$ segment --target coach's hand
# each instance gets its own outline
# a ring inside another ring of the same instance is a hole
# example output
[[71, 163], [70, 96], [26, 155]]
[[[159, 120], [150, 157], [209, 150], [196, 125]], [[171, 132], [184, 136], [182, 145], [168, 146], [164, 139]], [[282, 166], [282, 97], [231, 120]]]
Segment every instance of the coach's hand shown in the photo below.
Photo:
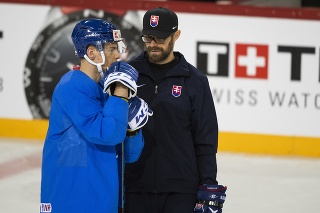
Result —
[[198, 186], [197, 199], [196, 205], [195, 205], [194, 209], [194, 213], [213, 213], [211, 212], [218, 213], [222, 213], [222, 208], [226, 198], [226, 193], [227, 187], [222, 185], [210, 185], [204, 184]]

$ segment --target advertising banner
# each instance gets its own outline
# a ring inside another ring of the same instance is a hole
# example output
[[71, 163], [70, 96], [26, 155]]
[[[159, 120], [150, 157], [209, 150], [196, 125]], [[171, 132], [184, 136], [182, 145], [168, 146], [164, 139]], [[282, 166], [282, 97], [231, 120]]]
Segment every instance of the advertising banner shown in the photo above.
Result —
[[[320, 29], [320, 20], [260, 17], [176, 12], [179, 18], [179, 28], [182, 32], [175, 46], [175, 50], [181, 52], [191, 64], [198, 68], [208, 76], [216, 107], [220, 131], [250, 134], [261, 134], [320, 138], [320, 45], [319, 41]], [[52, 92], [60, 77], [75, 65], [79, 63], [79, 59], [75, 57], [70, 35], [75, 23], [81, 19], [88, 18], [102, 18], [112, 23], [121, 30], [122, 36], [127, 40], [128, 52], [121, 58], [126, 61], [145, 49], [139, 36], [142, 26], [142, 18], [145, 10], [98, 10], [78, 8], [56, 7], [44, 5], [10, 4], [0, 3], [0, 58], [1, 62], [0, 75], [0, 118], [7, 119], [47, 119], [50, 111]]]
[[205, 15], [178, 14], [181, 21], [182, 34], [175, 47], [185, 54], [186, 58], [193, 64], [208, 75], [217, 109], [221, 131], [229, 131], [304, 136], [320, 136], [320, 76], [319, 65], [320, 61], [319, 48], [320, 21], [281, 19], [256, 17]]

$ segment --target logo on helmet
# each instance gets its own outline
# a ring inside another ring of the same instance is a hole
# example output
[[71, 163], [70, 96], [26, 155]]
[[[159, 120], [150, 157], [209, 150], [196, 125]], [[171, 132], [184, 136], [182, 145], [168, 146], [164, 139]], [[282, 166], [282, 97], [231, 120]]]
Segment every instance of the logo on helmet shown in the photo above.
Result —
[[121, 35], [121, 34], [120, 30], [113, 30], [113, 37], [114, 41], [118, 41], [122, 40]]
[[95, 32], [90, 33], [92, 34], [85, 35], [85, 38], [95, 37], [99, 37], [101, 35]]

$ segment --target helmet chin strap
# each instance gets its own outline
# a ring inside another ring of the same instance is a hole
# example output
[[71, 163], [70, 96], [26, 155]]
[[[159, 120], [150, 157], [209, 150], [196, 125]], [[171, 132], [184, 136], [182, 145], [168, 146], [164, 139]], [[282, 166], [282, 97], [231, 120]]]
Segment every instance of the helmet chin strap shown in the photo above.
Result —
[[102, 66], [105, 62], [105, 56], [103, 51], [100, 51], [100, 53], [102, 57], [102, 61], [101, 63], [97, 63], [93, 62], [85, 53], [84, 57], [87, 61], [98, 68], [98, 71], [101, 77], [105, 76], [104, 75], [102, 68]]

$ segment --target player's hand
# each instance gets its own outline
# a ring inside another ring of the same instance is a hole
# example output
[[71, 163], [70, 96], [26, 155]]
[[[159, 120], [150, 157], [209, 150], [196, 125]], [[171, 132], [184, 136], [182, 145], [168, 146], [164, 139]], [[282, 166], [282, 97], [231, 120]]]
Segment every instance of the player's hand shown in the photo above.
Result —
[[137, 84], [136, 84], [138, 77], [139, 74], [137, 70], [126, 62], [119, 61], [115, 61], [105, 73], [104, 92], [110, 94], [108, 95], [113, 95], [113, 87], [115, 82], [119, 82], [126, 86], [129, 90], [129, 99], [135, 97], [137, 93]]
[[144, 139], [142, 135], [142, 131], [137, 130], [140, 132], [133, 137], [126, 137], [124, 141], [124, 155], [125, 163], [132, 163], [136, 161], [140, 158], [144, 145]]
[[195, 205], [194, 209], [194, 213], [213, 213], [211, 212], [218, 213], [222, 213], [222, 208], [226, 198], [226, 193], [227, 187], [222, 185], [210, 185], [204, 184], [198, 186], [197, 199], [196, 205]]
[[137, 96], [135, 96], [135, 97], [129, 100], [129, 104], [128, 121], [128, 131], [135, 131], [139, 129], [144, 126], [147, 122], [148, 121], [148, 117], [153, 115], [153, 111], [149, 108], [147, 103], [142, 99]]

